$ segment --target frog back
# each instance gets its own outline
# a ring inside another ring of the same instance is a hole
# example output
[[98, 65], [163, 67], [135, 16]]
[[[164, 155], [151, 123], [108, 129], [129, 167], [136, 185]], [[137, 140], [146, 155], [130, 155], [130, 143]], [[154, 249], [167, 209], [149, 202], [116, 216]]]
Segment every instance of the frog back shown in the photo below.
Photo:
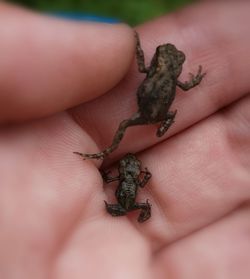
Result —
[[176, 79], [165, 74], [161, 76], [157, 75], [145, 79], [139, 87], [137, 93], [137, 101], [140, 113], [144, 118], [148, 118], [149, 121], [154, 120], [159, 121], [163, 113], [164, 117], [165, 116], [175, 97], [176, 85]]

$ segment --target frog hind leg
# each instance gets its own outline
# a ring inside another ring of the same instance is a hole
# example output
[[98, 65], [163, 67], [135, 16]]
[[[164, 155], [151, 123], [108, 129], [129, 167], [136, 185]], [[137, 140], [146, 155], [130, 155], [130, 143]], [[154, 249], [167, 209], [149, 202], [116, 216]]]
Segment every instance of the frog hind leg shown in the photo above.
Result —
[[150, 218], [151, 216], [151, 205], [147, 199], [145, 203], [136, 203], [134, 207], [134, 209], [141, 209], [140, 215], [138, 217], [137, 221], [140, 223], [144, 222]]
[[76, 154], [81, 156], [85, 159], [103, 159], [111, 153], [116, 149], [117, 149], [119, 145], [125, 134], [126, 129], [131, 126], [141, 125], [145, 124], [145, 120], [144, 119], [139, 112], [137, 112], [130, 118], [122, 121], [119, 126], [116, 132], [111, 145], [107, 148], [104, 150], [98, 153], [90, 154], [85, 154], [77, 152], [73, 152]]
[[106, 209], [109, 214], [115, 217], [118, 216], [122, 216], [127, 214], [127, 211], [119, 204], [109, 204], [105, 201], [104, 200], [106, 208]]
[[157, 131], [156, 135], [159, 137], [163, 136], [170, 127], [174, 122], [174, 119], [176, 115], [177, 111], [178, 110], [176, 110], [172, 112], [168, 112], [166, 116], [166, 119], [161, 122], [160, 126]]

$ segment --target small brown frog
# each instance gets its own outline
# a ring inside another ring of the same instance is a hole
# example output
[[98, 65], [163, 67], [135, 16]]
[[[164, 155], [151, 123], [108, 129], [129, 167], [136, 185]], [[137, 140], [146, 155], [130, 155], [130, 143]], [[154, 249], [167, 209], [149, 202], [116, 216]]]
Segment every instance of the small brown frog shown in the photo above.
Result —
[[185, 56], [183, 52], [178, 50], [173, 44], [164, 44], [157, 47], [149, 67], [145, 67], [144, 54], [140, 44], [139, 38], [137, 33], [135, 33], [136, 41], [136, 55], [139, 72], [147, 74], [137, 91], [137, 97], [138, 111], [128, 119], [124, 120], [121, 122], [110, 146], [101, 152], [92, 154], [85, 154], [77, 152], [73, 152], [87, 159], [102, 159], [118, 148], [119, 144], [124, 136], [126, 129], [131, 126], [161, 123], [156, 133], [159, 138], [164, 135], [174, 121], [177, 111], [169, 111], [170, 107], [175, 98], [176, 92], [176, 86], [179, 86], [182, 90], [186, 91], [198, 85], [201, 81], [205, 74], [206, 73], [202, 73], [202, 68], [200, 65], [196, 75], [190, 74], [190, 80], [183, 83], [177, 79], [182, 71], [182, 66], [185, 60]]
[[[130, 211], [141, 209], [141, 212], [137, 220], [141, 223], [145, 221], [150, 218], [151, 214], [151, 206], [148, 200], [144, 203], [139, 203], [135, 201], [136, 199], [138, 187], [143, 188], [151, 177], [151, 173], [145, 167], [145, 171], [141, 171], [141, 162], [137, 159], [135, 155], [129, 153], [120, 160], [118, 169], [119, 175], [115, 177], [109, 176], [110, 172], [103, 172], [102, 176], [105, 182], [108, 183], [115, 181], [120, 181], [115, 194], [118, 202], [117, 204], [109, 204], [105, 201], [106, 208], [107, 212], [113, 216], [119, 216], [126, 215]], [[141, 174], [145, 175], [141, 178]]]

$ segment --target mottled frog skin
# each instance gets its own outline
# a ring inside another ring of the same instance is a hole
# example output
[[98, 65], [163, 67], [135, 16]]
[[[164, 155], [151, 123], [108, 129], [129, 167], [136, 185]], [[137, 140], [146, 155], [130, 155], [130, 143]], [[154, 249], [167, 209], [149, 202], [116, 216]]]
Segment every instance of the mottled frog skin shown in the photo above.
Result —
[[147, 202], [141, 203], [136, 202], [137, 193], [139, 187], [143, 188], [151, 177], [151, 173], [145, 167], [145, 171], [141, 171], [141, 162], [137, 159], [135, 155], [129, 153], [120, 160], [119, 165], [118, 171], [119, 175], [115, 177], [111, 177], [109, 172], [103, 172], [102, 175], [105, 182], [108, 183], [115, 181], [119, 181], [119, 183], [115, 194], [118, 204], [110, 204], [105, 201], [106, 208], [107, 212], [113, 216], [122, 216], [127, 214], [128, 212], [136, 210], [141, 210], [141, 211], [137, 220], [141, 223], [149, 219], [151, 215], [151, 206], [147, 199]]
[[124, 136], [126, 129], [131, 126], [161, 123], [158, 128], [156, 134], [159, 137], [163, 136], [172, 124], [174, 120], [177, 111], [170, 111], [170, 107], [175, 99], [177, 86], [186, 91], [198, 85], [204, 77], [205, 73], [202, 73], [202, 68], [200, 65], [196, 75], [190, 74], [190, 80], [183, 83], [177, 79], [182, 71], [182, 66], [185, 60], [185, 56], [183, 52], [179, 50], [173, 45], [168, 43], [158, 46], [150, 64], [149, 67], [145, 67], [144, 54], [140, 44], [139, 38], [137, 33], [135, 33], [136, 41], [136, 55], [139, 72], [147, 74], [145, 78], [142, 82], [137, 91], [137, 97], [138, 111], [129, 118], [121, 122], [110, 146], [101, 152], [92, 154], [75, 153], [81, 156], [85, 159], [102, 159], [104, 158], [118, 148], [119, 144]]

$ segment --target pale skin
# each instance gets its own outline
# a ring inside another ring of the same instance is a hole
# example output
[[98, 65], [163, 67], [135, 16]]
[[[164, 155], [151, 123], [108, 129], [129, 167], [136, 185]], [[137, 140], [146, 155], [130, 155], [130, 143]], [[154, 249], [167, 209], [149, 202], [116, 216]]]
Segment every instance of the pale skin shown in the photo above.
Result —
[[[135, 217], [136, 212], [119, 218], [111, 217], [105, 210], [103, 200], [113, 201], [115, 189], [110, 185], [103, 189], [103, 182], [99, 172], [101, 161], [85, 161], [71, 153], [77, 149], [86, 152], [98, 152], [107, 146], [119, 121], [132, 113], [136, 108], [134, 92], [141, 78], [133, 61], [134, 49], [133, 31], [125, 26], [87, 24], [66, 22], [30, 14], [5, 4], [0, 4], [0, 54], [0, 120], [2, 124], [0, 135], [1, 162], [0, 173], [1, 180], [0, 193], [0, 278], [12, 279], [61, 278], [118, 278], [122, 274], [125, 278], [162, 279], [227, 278], [249, 278], [250, 182], [250, 62], [249, 58], [250, 40], [248, 35], [250, 2], [246, 1], [213, 2], [208, 1], [184, 10], [177, 15], [164, 17], [142, 25], [137, 29], [144, 44], [145, 59], [151, 58], [156, 46], [168, 40], [189, 56], [181, 77], [186, 80], [189, 72], [195, 72], [198, 65], [203, 65], [207, 73], [206, 77], [200, 85], [188, 92], [178, 92], [173, 107], [178, 109], [177, 121], [163, 138], [155, 138], [155, 126], [130, 128], [118, 149], [105, 161], [108, 168], [127, 152], [134, 152], [153, 175], [151, 179], [137, 198], [141, 201], [149, 199], [152, 206], [152, 216], [146, 223], [138, 224]], [[126, 73], [126, 79], [110, 91]], [[98, 57], [100, 63], [92, 63]]]

